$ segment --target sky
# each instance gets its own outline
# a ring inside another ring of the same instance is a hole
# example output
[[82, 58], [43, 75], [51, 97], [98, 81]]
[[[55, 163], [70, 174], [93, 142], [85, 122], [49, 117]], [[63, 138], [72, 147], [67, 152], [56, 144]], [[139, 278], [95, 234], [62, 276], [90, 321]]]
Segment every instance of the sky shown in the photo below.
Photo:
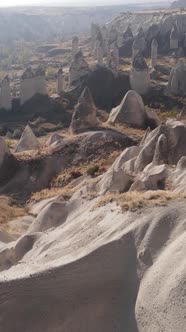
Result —
[[[100, 5], [123, 4], [130, 3], [128, 4], [135, 3], [146, 3], [150, 1], [148, 0], [0, 0], [0, 7], [14, 6], [23, 5], [38, 5], [47, 4], [51, 5], [53, 4], [65, 5]], [[152, 0], [149, 2], [160, 2], [160, 0]]]

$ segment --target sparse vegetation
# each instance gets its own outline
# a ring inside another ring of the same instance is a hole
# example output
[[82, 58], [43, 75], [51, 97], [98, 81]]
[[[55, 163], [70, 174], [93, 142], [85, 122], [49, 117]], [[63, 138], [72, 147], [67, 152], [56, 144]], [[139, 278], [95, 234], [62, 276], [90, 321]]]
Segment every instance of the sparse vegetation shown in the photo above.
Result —
[[99, 170], [99, 165], [92, 165], [88, 167], [87, 171], [87, 175], [94, 177], [98, 172]]
[[1, 198], [0, 196], [0, 212], [1, 210], [0, 217], [0, 231], [4, 230], [8, 231], [9, 228], [7, 224], [8, 222], [17, 218], [20, 217], [24, 216], [26, 213], [25, 209], [19, 206], [9, 198], [7, 197], [2, 196]]
[[116, 202], [124, 211], [129, 211], [127, 210], [133, 211], [147, 207], [160, 206], [166, 206], [169, 201], [174, 200], [180, 201], [186, 199], [186, 193], [181, 193], [169, 191], [164, 191], [158, 190], [160, 191], [134, 192], [130, 192], [119, 194], [108, 194], [103, 197], [97, 202], [96, 206], [103, 206], [107, 204], [112, 202]]
[[6, 140], [6, 143], [9, 149], [11, 149], [15, 146], [14, 145], [13, 141], [9, 140]]
[[178, 114], [178, 110], [176, 109], [172, 109], [172, 110], [164, 112], [160, 112], [162, 111], [158, 110], [157, 113], [158, 116], [162, 122], [166, 122], [169, 118], [176, 118], [176, 117]]

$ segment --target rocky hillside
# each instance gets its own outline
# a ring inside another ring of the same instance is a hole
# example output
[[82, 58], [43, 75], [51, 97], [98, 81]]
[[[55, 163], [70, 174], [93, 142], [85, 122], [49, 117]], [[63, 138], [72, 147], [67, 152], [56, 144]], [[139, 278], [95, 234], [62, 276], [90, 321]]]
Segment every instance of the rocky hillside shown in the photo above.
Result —
[[177, 10], [169, 9], [171, 10], [158, 10], [148, 11], [132, 12], [128, 12], [122, 13], [109, 24], [110, 26], [114, 26], [118, 31], [125, 32], [130, 23], [133, 34], [136, 34], [139, 28], [142, 26], [145, 32], [151, 34], [152, 37], [155, 32], [157, 35], [157, 32], [162, 35], [169, 33], [172, 28], [174, 21], [176, 20], [180, 30], [183, 32], [186, 32], [185, 25], [186, 13], [185, 11], [181, 12]]

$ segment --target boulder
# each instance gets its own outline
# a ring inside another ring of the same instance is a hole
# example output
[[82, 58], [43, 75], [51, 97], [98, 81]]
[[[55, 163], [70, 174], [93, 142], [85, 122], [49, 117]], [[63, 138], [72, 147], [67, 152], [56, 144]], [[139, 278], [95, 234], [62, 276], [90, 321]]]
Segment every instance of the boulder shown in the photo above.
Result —
[[141, 97], [137, 92], [131, 90], [127, 92], [127, 93], [119, 106], [112, 110], [111, 114], [110, 114], [108, 122], [111, 123], [124, 123], [128, 125], [133, 127], [144, 128], [146, 123], [146, 115], [143, 101]]
[[29, 150], [36, 150], [40, 148], [40, 144], [33, 132], [31, 128], [27, 125], [24, 130], [20, 139], [20, 140], [17, 145], [15, 149], [15, 152], [21, 152]]
[[73, 133], [77, 132], [82, 129], [91, 127], [95, 127], [98, 123], [96, 116], [97, 110], [96, 106], [95, 105], [91, 94], [89, 89], [86, 87], [82, 93], [75, 108], [70, 127], [71, 132]]

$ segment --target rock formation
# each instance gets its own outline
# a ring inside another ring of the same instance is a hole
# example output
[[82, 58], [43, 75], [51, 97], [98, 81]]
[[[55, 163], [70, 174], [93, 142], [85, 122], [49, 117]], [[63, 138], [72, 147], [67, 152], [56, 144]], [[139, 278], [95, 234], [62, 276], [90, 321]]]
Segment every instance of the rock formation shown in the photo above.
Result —
[[24, 130], [21, 137], [19, 142], [18, 143], [16, 147], [15, 152], [21, 152], [31, 150], [36, 150], [40, 148], [40, 144], [33, 132], [31, 128], [27, 125]]
[[108, 40], [104, 40], [103, 33], [105, 33], [106, 35], [106, 32], [104, 28], [102, 33], [102, 31], [99, 25], [95, 24], [92, 24], [91, 27], [91, 52], [93, 55], [95, 60], [97, 60], [97, 50], [100, 46], [102, 48], [105, 53], [105, 49], [107, 41]]
[[169, 79], [167, 92], [173, 95], [180, 96], [185, 96], [186, 94], [186, 66], [184, 62], [182, 61], [181, 61], [177, 63], [177, 64], [172, 70], [169, 76]]
[[127, 29], [124, 33], [123, 36], [123, 40], [127, 40], [129, 38], [133, 38], [133, 34], [131, 28], [131, 24], [129, 24]]
[[98, 123], [96, 116], [97, 110], [96, 106], [95, 105], [91, 94], [89, 89], [86, 87], [82, 93], [74, 110], [74, 115], [73, 113], [72, 121], [70, 127], [70, 132], [75, 133], [82, 129], [93, 127], [95, 127]]
[[112, 110], [111, 114], [110, 114], [108, 122], [111, 123], [124, 123], [128, 125], [133, 127], [144, 128], [146, 124], [146, 116], [145, 109], [143, 101], [141, 97], [137, 92], [133, 91], [129, 91], [125, 96], [119, 106]]
[[144, 32], [142, 26], [139, 30], [137, 35], [134, 40], [132, 48], [132, 60], [134, 61], [135, 58], [137, 54], [141, 51], [143, 52], [144, 51], [146, 46], [146, 42]]
[[32, 68], [27, 68], [29, 69], [26, 69], [21, 78], [20, 87], [20, 100], [22, 106], [26, 101], [27, 101], [33, 97], [35, 93], [34, 80], [34, 74]]
[[7, 75], [2, 81], [1, 83], [0, 100], [0, 107], [6, 110], [11, 110], [12, 106], [11, 95], [10, 87], [9, 78]]
[[79, 49], [79, 39], [76, 35], [72, 40], [72, 58], [74, 58], [74, 56], [78, 53]]
[[69, 72], [69, 82], [71, 85], [75, 84], [79, 82], [85, 77], [89, 74], [90, 70], [88, 65], [84, 58], [82, 51], [79, 51], [75, 56], [70, 67]]
[[118, 71], [119, 67], [119, 51], [117, 47], [114, 47], [114, 49], [110, 51], [110, 54], [107, 60], [108, 62], [109, 60], [109, 65], [108, 63], [109, 68], [116, 72]]
[[109, 32], [109, 43], [110, 45], [115, 43], [116, 41], [117, 43], [118, 37], [118, 30], [113, 26], [111, 26], [111, 28]]
[[136, 56], [134, 59], [131, 70], [130, 71], [130, 83], [132, 90], [134, 90], [140, 94], [141, 95], [146, 94], [149, 89], [150, 82], [150, 78], [149, 71], [148, 67], [143, 57], [142, 52], [141, 50]]
[[0, 170], [1, 168], [1, 167], [3, 164], [5, 158], [10, 155], [10, 152], [8, 147], [4, 139], [2, 138], [0, 138]]
[[39, 67], [35, 69], [34, 76], [34, 83], [33, 81], [35, 93], [33, 94], [38, 94], [46, 96], [48, 94], [47, 89], [47, 84], [45, 74], [45, 70], [43, 68]]
[[177, 24], [174, 24], [174, 25], [171, 31], [170, 38], [170, 49], [173, 50], [178, 49], [179, 45], [179, 34], [177, 26]]
[[117, 105], [119, 101], [123, 98], [124, 94], [130, 89], [129, 77], [128, 73], [119, 72], [117, 75], [114, 71], [105, 66], [96, 66], [87, 77], [89, 78], [85, 80], [85, 85], [89, 87], [96, 105], [99, 109], [108, 110], [112, 109], [113, 105]]
[[102, 65], [103, 64], [103, 60], [104, 52], [102, 47], [97, 47], [97, 63], [98, 65]]
[[30, 68], [26, 69], [21, 78], [20, 87], [20, 99], [21, 105], [22, 105], [29, 100], [36, 94], [47, 95], [47, 86], [45, 76], [45, 70], [39, 67], [37, 69], [33, 70]]
[[63, 70], [64, 69], [60, 68], [57, 74], [57, 80], [56, 85], [57, 89], [55, 90], [57, 90], [57, 94], [60, 95], [61, 95], [61, 94], [64, 90], [64, 81]]
[[50, 147], [54, 145], [52, 144], [56, 144], [62, 141], [63, 139], [64, 138], [60, 135], [56, 133], [53, 133], [49, 138], [46, 143], [46, 146]]
[[155, 68], [157, 64], [158, 48], [158, 44], [156, 39], [153, 39], [151, 45], [151, 67], [154, 68]]
[[129, 25], [127, 29], [124, 33], [122, 37], [122, 45], [120, 45], [119, 50], [119, 55], [122, 57], [132, 57], [132, 48], [134, 40], [134, 37], [131, 29], [131, 25]]

